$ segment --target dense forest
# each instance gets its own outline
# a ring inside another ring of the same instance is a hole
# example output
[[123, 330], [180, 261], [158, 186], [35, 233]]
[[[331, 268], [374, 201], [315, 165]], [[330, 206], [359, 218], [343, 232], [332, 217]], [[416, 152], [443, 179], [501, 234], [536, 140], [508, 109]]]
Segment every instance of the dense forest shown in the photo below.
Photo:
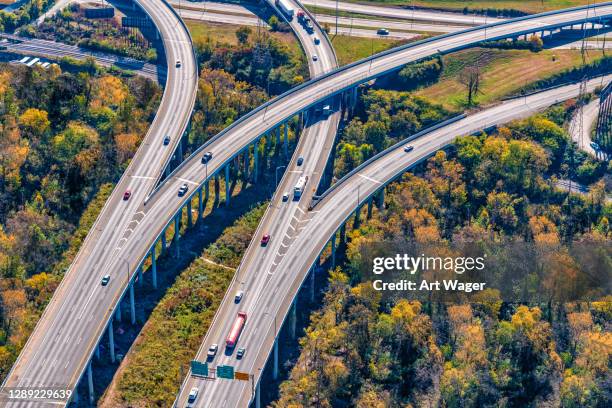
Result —
[[241, 27], [236, 30], [237, 45], [232, 45], [208, 36], [202, 39], [194, 39], [194, 45], [200, 64], [205, 68], [224, 71], [233, 75], [239, 81], [247, 82], [264, 90], [270, 95], [279, 94], [308, 79], [308, 67], [301, 52], [290, 49], [288, 45], [264, 30], [255, 31], [248, 27]]
[[112, 188], [112, 183], [118, 179], [144, 136], [157, 107], [161, 94], [159, 86], [151, 81], [138, 77], [124, 79], [99, 72], [64, 72], [55, 64], [47, 69], [0, 65], [0, 231], [0, 376], [4, 376], [58, 282], [81, 241]]
[[[449, 150], [437, 152], [431, 159], [387, 189], [385, 210], [375, 211], [372, 219], [348, 233], [345, 264], [331, 273], [323, 305], [313, 316], [300, 345], [302, 352], [287, 381], [281, 384], [280, 398], [272, 405], [276, 407], [410, 407], [435, 406], [458, 407], [495, 406], [521, 407], [528, 406], [601, 407], [611, 405], [609, 364], [612, 348], [610, 296], [593, 302], [537, 305], [506, 302], [497, 290], [488, 289], [475, 296], [471, 304], [423, 303], [406, 299], [382, 299], [362, 273], [372, 265], [364, 265], [364, 248], [370, 244], [401, 239], [419, 243], [520, 242], [557, 247], [549, 260], [555, 279], [563, 282], [574, 279], [580, 267], [564, 246], [570, 242], [609, 243], [612, 235], [609, 224], [612, 206], [606, 199], [605, 183], [609, 181], [608, 163], [598, 163], [574, 151], [562, 126], [575, 100], [546, 112], [502, 127], [491, 133], [459, 138]], [[568, 172], [595, 183], [588, 194], [569, 194], [556, 188], [555, 178]], [[368, 123], [373, 120], [372, 95], [389, 95], [385, 90], [364, 97]], [[610, 254], [603, 256], [609, 270]]]

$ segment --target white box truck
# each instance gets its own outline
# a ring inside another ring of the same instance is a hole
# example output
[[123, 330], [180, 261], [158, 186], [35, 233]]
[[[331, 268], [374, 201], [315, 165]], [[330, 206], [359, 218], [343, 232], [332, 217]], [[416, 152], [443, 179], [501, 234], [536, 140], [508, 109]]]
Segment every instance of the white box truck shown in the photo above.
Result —
[[305, 187], [308, 180], [308, 176], [304, 176], [300, 177], [297, 183], [294, 188], [293, 197], [294, 202], [299, 200], [303, 192]]
[[276, 0], [276, 4], [283, 13], [287, 18], [290, 22], [293, 18], [294, 14], [294, 9], [290, 2], [287, 0]]

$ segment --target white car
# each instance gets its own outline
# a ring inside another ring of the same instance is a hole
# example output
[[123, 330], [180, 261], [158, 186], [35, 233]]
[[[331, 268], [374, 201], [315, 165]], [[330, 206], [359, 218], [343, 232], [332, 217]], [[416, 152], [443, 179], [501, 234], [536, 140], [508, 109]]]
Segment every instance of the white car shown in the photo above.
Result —
[[197, 387], [193, 387], [190, 391], [189, 395], [188, 396], [188, 403], [190, 404], [189, 406], [195, 402], [197, 398], [199, 390]]
[[235, 303], [239, 303], [241, 300], [244, 294], [245, 293], [241, 290], [240, 290], [236, 292], [235, 297]]
[[312, 57], [313, 61], [318, 61], [318, 57], [315, 53]]
[[210, 359], [214, 358], [216, 354], [218, 349], [218, 345], [215, 343], [210, 346], [208, 351], [207, 354], [208, 358]]
[[285, 192], [282, 197], [282, 201], [284, 202], [288, 201], [289, 197], [289, 193], [287, 192]]

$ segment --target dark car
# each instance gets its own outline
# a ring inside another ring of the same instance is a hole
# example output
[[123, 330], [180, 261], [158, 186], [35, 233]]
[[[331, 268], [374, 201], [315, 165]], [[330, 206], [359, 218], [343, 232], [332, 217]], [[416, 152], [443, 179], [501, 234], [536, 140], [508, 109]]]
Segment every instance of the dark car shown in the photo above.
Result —
[[104, 276], [101, 280], [101, 284], [102, 286], [106, 286], [109, 283], [110, 279], [110, 274], [109, 276], [108, 274]]
[[407, 145], [409, 146], [404, 147], [404, 151], [407, 153], [413, 151], [414, 149], [415, 148], [411, 145]]
[[126, 190], [124, 193], [123, 198], [123, 200], [127, 201], [131, 196], [131, 192], [130, 190]]
[[389, 30], [388, 30], [384, 28], [381, 28], [377, 30], [377, 34], [382, 35], [389, 35]]
[[268, 234], [264, 234], [261, 240], [261, 244], [262, 246], [266, 246], [269, 243], [270, 239], [270, 235]]
[[297, 165], [300, 166], [303, 164], [304, 158], [301, 156], [299, 156], [297, 160]]
[[207, 163], [211, 160], [213, 156], [212, 152], [206, 152], [202, 157], [201, 161], [203, 164]]
[[178, 196], [181, 197], [183, 196], [187, 193], [188, 189], [188, 185], [185, 183], [179, 188], [178, 192]]
[[169, 145], [169, 144], [171, 140], [172, 139], [168, 136], [164, 136], [166, 137], [163, 140], [163, 144], [164, 146]]
[[245, 353], [245, 349], [244, 348], [240, 348], [237, 350], [236, 357], [238, 359], [242, 359]]

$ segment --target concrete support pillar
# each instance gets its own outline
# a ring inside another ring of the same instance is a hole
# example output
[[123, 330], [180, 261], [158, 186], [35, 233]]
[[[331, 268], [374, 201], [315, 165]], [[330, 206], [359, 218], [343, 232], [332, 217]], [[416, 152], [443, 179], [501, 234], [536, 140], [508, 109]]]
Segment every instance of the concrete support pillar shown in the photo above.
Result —
[[131, 324], [133, 325], [136, 323], [135, 306], [134, 288], [133, 283], [130, 283], [129, 289], [130, 307], [130, 314]]
[[114, 339], [114, 335], [113, 322], [112, 319], [109, 323], [108, 327], [109, 343], [109, 347], [111, 363], [115, 363], [115, 358]]
[[198, 222], [203, 219], [203, 211], [204, 213], [203, 204], [203, 193], [202, 188], [199, 189], [198, 198]]
[[367, 219], [371, 219], [372, 217], [373, 204], [373, 200], [371, 197], [368, 201], [367, 214]]
[[204, 201], [206, 201], [207, 202], [209, 198], [209, 181], [208, 179], [205, 183], [204, 187], [205, 189], [205, 194]]
[[156, 248], [154, 244], [151, 250], [151, 260], [152, 280], [153, 288], [157, 290], [157, 275], [156, 254]]
[[380, 191], [379, 195], [378, 206], [381, 211], [384, 209], [384, 197], [385, 193], [384, 188]]
[[171, 170], [170, 169], [171, 166], [170, 163], [166, 166], [165, 171], [165, 177], [167, 178], [169, 175]]
[[297, 310], [296, 301], [294, 300], [291, 307], [291, 338], [294, 339], [296, 338], [297, 315]]
[[95, 355], [98, 361], [99, 361], [101, 357], [100, 354], [100, 347], [98, 343], [95, 347]]
[[360, 218], [361, 208], [362, 207], [358, 206], [355, 212], [355, 216], [354, 221], [353, 228], [359, 228], [360, 224]]
[[331, 238], [331, 242], [330, 240], [331, 246], [331, 268], [333, 269], [335, 268], [336, 248], [336, 234], [334, 233]]
[[228, 163], [225, 168], [225, 190], [226, 206], [229, 206], [230, 202], [231, 195], [230, 190], [230, 163]]
[[269, 134], [265, 136], [265, 140], [261, 143], [262, 149], [261, 157], [262, 163], [261, 162], [262, 168], [262, 175], [265, 170], [267, 161], [266, 158], [266, 151], [270, 144], [270, 142], [271, 138]]
[[167, 246], [166, 233], [166, 229], [164, 228], [161, 235], [161, 254], [165, 253]]
[[182, 140], [182, 136], [179, 140], [177, 147], [177, 155], [178, 163], [181, 163], [183, 159], [183, 155]]
[[261, 408], [260, 388], [260, 384], [259, 381], [256, 387], [255, 404], [256, 408]]
[[192, 208], [192, 206], [191, 199], [189, 199], [187, 203], [187, 208], [188, 222], [188, 226], [190, 229], [193, 225]]
[[277, 148], [276, 149], [277, 151], [280, 150], [281, 134], [281, 130], [279, 125], [276, 129], [276, 144]]
[[259, 154], [259, 139], [257, 139], [254, 143], [254, 163], [253, 178], [253, 182], [256, 183], [258, 178], [258, 164], [259, 158], [258, 160]]
[[72, 395], [71, 399], [74, 404], [78, 404], [79, 403], [78, 388], [79, 387], [75, 387], [75, 388]]
[[219, 176], [220, 175], [216, 174], [214, 176], [214, 192], [216, 199], [217, 202], [221, 201], [220, 200], [220, 185]]
[[346, 242], [346, 224], [343, 223], [341, 227], [340, 228], [340, 242]]
[[243, 153], [243, 177], [245, 180], [248, 179], [249, 165], [249, 160], [250, 148], [247, 146]]
[[121, 322], [122, 317], [121, 308], [121, 300], [118, 301], [117, 307], [115, 311], [115, 318], [117, 322]]
[[178, 258], [180, 253], [179, 249], [180, 227], [180, 221], [181, 213], [183, 212], [179, 212], [175, 217], [175, 228], [173, 240], [174, 252], [175, 257]]
[[273, 380], [277, 380], [278, 378], [279, 371], [278, 362], [278, 340], [279, 339], [275, 338], [274, 345], [273, 367]]
[[92, 369], [92, 365], [91, 360], [88, 364], [87, 369], [88, 388], [89, 396], [89, 403], [92, 404], [94, 403], [94, 395], [93, 380]]
[[288, 158], [288, 122], [285, 122], [284, 127], [284, 145], [283, 143], [284, 148], [284, 152], [285, 158]]
[[143, 268], [142, 264], [140, 264], [137, 269], [138, 278], [138, 282], [140, 286], [142, 286], [144, 282], [143, 279]]

